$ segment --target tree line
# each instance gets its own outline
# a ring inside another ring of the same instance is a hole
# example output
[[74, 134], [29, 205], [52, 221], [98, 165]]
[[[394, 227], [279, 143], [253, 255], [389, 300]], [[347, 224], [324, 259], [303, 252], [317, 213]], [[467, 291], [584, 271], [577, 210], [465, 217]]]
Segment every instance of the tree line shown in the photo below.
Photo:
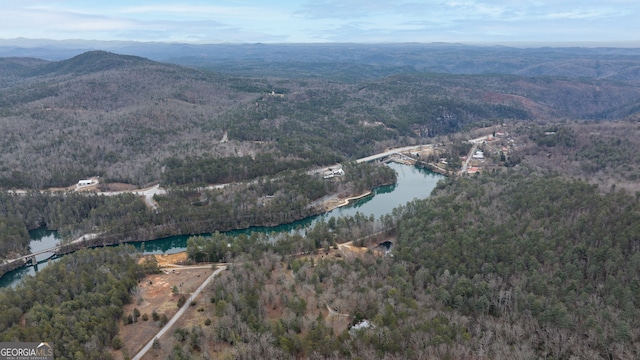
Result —
[[[601, 82], [597, 84], [546, 78], [524, 78], [504, 75], [398, 74], [381, 79], [350, 84], [317, 79], [242, 78], [137, 59], [124, 59], [115, 54], [93, 53], [42, 68], [43, 73], [34, 73], [20, 81], [10, 82], [0, 90], [0, 124], [4, 135], [0, 140], [0, 186], [7, 188], [30, 188], [67, 187], [86, 177], [98, 175], [104, 179], [142, 186], [163, 178], [163, 171], [177, 160], [196, 167], [197, 171], [185, 166], [165, 174], [165, 181], [180, 183], [211, 176], [209, 170], [234, 160], [243, 163], [245, 157], [271, 153], [277, 166], [292, 166], [294, 160], [314, 164], [329, 164], [333, 161], [361, 157], [389, 147], [414, 143], [422, 138], [448, 134], [486, 121], [532, 120], [530, 103], [539, 104], [540, 117], [607, 118], [615, 114], [631, 114], [638, 99], [638, 90], [626, 84]], [[420, 134], [413, 133], [412, 126], [421, 128]], [[221, 174], [233, 168], [224, 166]], [[593, 93], [598, 94], [598, 101], [593, 101]], [[250, 171], [242, 166], [239, 172]]]
[[[204, 308], [204, 315], [213, 321], [202, 329], [200, 350], [179, 346], [184, 356], [196, 356], [200, 351], [213, 354], [220, 348], [203, 340], [229, 345], [237, 358], [271, 357], [276, 358], [463, 358], [467, 357], [510, 358], [637, 358], [638, 319], [640, 304], [638, 224], [640, 211], [640, 197], [623, 190], [602, 191], [584, 182], [520, 167], [483, 175], [442, 181], [429, 199], [416, 200], [380, 219], [363, 218], [359, 228], [363, 235], [381, 228], [386, 236], [395, 235], [393, 257], [377, 255], [371, 251], [357, 257], [288, 257], [295, 252], [322, 254], [334, 239], [357, 239], [356, 234], [342, 235], [353, 219], [322, 221], [303, 235], [287, 235], [271, 243], [257, 236], [233, 238], [218, 234], [211, 238], [191, 238], [187, 246], [190, 258], [200, 261], [230, 260], [235, 264], [209, 289], [212, 305]], [[347, 316], [351, 326], [367, 320], [370, 326], [356, 329], [338, 325], [337, 317], [326, 308]]]
[[[547, 173], [539, 174], [523, 166], [475, 176], [441, 181], [430, 199], [414, 201], [377, 220], [363, 215], [322, 221], [304, 233], [286, 234], [274, 241], [258, 234], [233, 236], [216, 233], [209, 238], [193, 237], [188, 240], [188, 256], [195, 261], [230, 261], [229, 269], [204, 293], [207, 301], [199, 312], [208, 322], [177, 331], [173, 345], [167, 345], [170, 358], [199, 357], [229, 351], [237, 358], [320, 358], [457, 358], [472, 357], [507, 358], [568, 357], [636, 359], [640, 289], [639, 242], [635, 225], [640, 221], [640, 197], [623, 190], [600, 191], [597, 186]], [[366, 238], [373, 243], [395, 236], [392, 258], [370, 250], [358, 256], [338, 256], [337, 243]], [[6, 309], [1, 313], [20, 317], [18, 310]], [[370, 326], [352, 327], [366, 319]]]
[[123, 305], [129, 303], [131, 299], [130, 292], [147, 271], [156, 271], [151, 267], [144, 267], [136, 263], [137, 256], [133, 247], [128, 246], [83, 250], [64, 257], [48, 266], [34, 277], [28, 277], [14, 289], [8, 288], [0, 290], [0, 340], [5, 341], [35, 342], [46, 341], [53, 343], [55, 359], [111, 359], [108, 351], [111, 347], [118, 331], [119, 321], [123, 314]]
[[273, 226], [291, 222], [324, 212], [320, 199], [329, 194], [344, 197], [358, 195], [380, 185], [394, 183], [396, 179], [394, 171], [386, 166], [366, 164], [344, 165], [347, 173], [343, 180], [327, 181], [320, 175], [311, 175], [298, 171], [283, 172], [271, 177], [261, 177], [248, 182], [230, 185], [222, 189], [209, 190], [199, 187], [174, 187], [164, 195], [155, 195], [159, 211], [151, 211], [140, 197], [130, 194], [107, 196], [74, 193], [60, 194], [46, 194], [34, 191], [23, 195], [4, 193], [0, 194], [0, 231], [0, 258], [28, 254], [29, 237], [26, 231], [45, 226], [50, 229], [57, 230], [64, 239], [71, 240], [89, 233], [100, 234], [83, 245], [71, 244], [65, 245], [63, 251], [69, 251], [88, 245], [100, 245], [154, 239], [173, 235], [207, 233], [247, 228], [253, 226]]

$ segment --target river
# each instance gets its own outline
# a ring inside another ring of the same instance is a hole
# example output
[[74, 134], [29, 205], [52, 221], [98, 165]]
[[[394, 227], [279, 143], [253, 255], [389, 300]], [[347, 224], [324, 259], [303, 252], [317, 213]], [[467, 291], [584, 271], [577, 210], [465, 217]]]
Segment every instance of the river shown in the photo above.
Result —
[[[311, 227], [316, 221], [327, 220], [332, 217], [352, 216], [359, 212], [368, 217], [372, 215], [376, 218], [389, 213], [395, 208], [417, 198], [427, 198], [437, 183], [443, 176], [426, 170], [407, 165], [392, 163], [388, 165], [398, 173], [397, 184], [376, 188], [371, 195], [351, 202], [349, 205], [341, 207], [320, 215], [307, 218], [288, 224], [281, 225], [274, 227], [253, 227], [248, 229], [231, 231], [227, 234], [236, 234], [258, 232], [273, 234]], [[143, 250], [145, 254], [177, 253], [186, 250], [186, 243], [189, 236], [185, 235], [135, 243], [132, 245]], [[0, 287], [14, 286], [20, 282], [24, 276], [33, 274], [47, 265], [47, 261], [39, 263], [36, 267], [32, 266], [24, 267], [7, 273], [0, 278]], [[32, 250], [45, 249], [56, 245], [59, 240], [55, 231], [47, 231], [40, 229], [30, 232], [32, 239], [30, 245]]]
[[[22, 267], [4, 274], [0, 279], [0, 288], [10, 286], [12, 287], [19, 283], [26, 275], [34, 275], [36, 271], [40, 270], [48, 265], [49, 261], [44, 261], [43, 260], [53, 255], [49, 253], [37, 256], [36, 261], [42, 261], [35, 266], [30, 266]], [[29, 232], [31, 239], [31, 241], [29, 245], [32, 252], [35, 252], [53, 247], [57, 245], [60, 239], [56, 231], [52, 231], [41, 228]], [[55, 261], [58, 259], [52, 259], [51, 261]]]

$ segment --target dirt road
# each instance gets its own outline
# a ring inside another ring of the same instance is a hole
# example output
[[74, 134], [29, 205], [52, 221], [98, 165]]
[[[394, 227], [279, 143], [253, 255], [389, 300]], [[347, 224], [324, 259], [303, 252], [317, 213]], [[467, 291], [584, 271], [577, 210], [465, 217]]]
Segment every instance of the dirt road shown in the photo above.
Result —
[[131, 360], [139, 360], [150, 350], [153, 345], [154, 340], [159, 339], [176, 323], [189, 307], [190, 305], [205, 287], [211, 283], [215, 277], [223, 271], [228, 268], [225, 266], [221, 266], [206, 279], [190, 296], [182, 307], [169, 321], [162, 329], [160, 329], [153, 339], [148, 342]]

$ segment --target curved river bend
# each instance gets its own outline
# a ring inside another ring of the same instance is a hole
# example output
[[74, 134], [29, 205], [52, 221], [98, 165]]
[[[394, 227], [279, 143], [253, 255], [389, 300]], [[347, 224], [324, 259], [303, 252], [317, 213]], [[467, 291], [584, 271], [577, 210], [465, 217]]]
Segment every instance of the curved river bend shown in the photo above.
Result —
[[[392, 163], [388, 165], [398, 173], [398, 180], [395, 185], [383, 186], [375, 189], [372, 195], [353, 201], [349, 205], [338, 208], [323, 214], [303, 219], [295, 222], [274, 227], [254, 227], [247, 229], [228, 232], [228, 234], [239, 234], [244, 233], [248, 234], [256, 231], [270, 234], [274, 234], [312, 226], [315, 222], [323, 220], [327, 221], [330, 217], [352, 216], [359, 212], [367, 217], [371, 215], [377, 218], [389, 213], [395, 208], [417, 198], [420, 199], [427, 198], [438, 182], [444, 176], [417, 167]], [[144, 254], [176, 253], [186, 250], [186, 243], [190, 235], [185, 235], [134, 243], [135, 247], [140, 248], [144, 247]], [[35, 266], [23, 267], [7, 273], [0, 278], [0, 287], [15, 286], [27, 275], [31, 275], [48, 264], [46, 260]], [[41, 229], [30, 232], [32, 239], [30, 246], [33, 251], [49, 248], [56, 245], [59, 240], [55, 231], [47, 231]]]

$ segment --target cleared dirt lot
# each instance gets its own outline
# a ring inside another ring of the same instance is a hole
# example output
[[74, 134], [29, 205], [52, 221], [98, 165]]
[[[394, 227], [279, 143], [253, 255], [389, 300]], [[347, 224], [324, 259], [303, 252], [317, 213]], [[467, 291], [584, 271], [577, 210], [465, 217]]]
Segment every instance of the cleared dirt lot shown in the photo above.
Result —
[[[173, 286], [178, 286], [182, 293], [189, 295], [213, 272], [210, 265], [181, 266], [187, 260], [186, 253], [169, 255], [154, 255], [155, 259], [163, 269], [163, 273], [148, 276], [139, 285], [139, 294], [133, 294], [133, 303], [125, 306], [125, 318], [137, 308], [141, 315], [147, 313], [150, 319], [144, 322], [140, 317], [136, 323], [128, 325], [120, 325], [119, 337], [124, 341], [122, 350], [113, 352], [115, 360], [133, 356], [150, 340], [155, 336], [160, 329], [159, 322], [153, 321], [150, 314], [155, 310], [159, 314], [165, 314], [169, 319], [177, 312], [179, 295], [172, 293]], [[315, 289], [307, 284], [302, 284], [297, 281], [292, 270], [287, 268], [287, 263], [283, 261], [273, 270], [264, 286], [264, 292], [276, 294], [272, 303], [265, 308], [266, 318], [272, 320], [280, 319], [286, 311], [286, 305], [282, 303], [280, 295], [297, 296], [305, 299], [307, 303], [305, 319], [315, 319], [320, 316], [325, 319], [325, 324], [333, 329], [333, 334], [341, 334], [351, 323], [351, 314], [341, 314], [324, 302], [318, 302]], [[151, 349], [142, 359], [163, 359], [168, 357], [175, 345], [181, 345], [174, 336], [175, 329], [190, 329], [197, 327], [203, 329], [204, 333], [199, 354], [219, 358], [224, 358], [231, 355], [231, 348], [228, 344], [216, 341], [212, 331], [218, 321], [216, 314], [216, 304], [209, 300], [214, 295], [212, 287], [208, 287], [197, 297], [194, 306], [189, 306], [184, 314], [174, 325], [172, 329], [159, 338], [161, 349]], [[374, 249], [376, 243], [371, 243], [366, 247], [360, 247], [348, 242], [331, 248], [327, 254], [324, 250], [296, 257], [296, 259], [317, 262], [327, 258], [339, 261], [350, 258], [364, 256], [368, 250], [383, 256]], [[210, 324], [205, 323], [209, 318]]]
[[[112, 352], [115, 359], [125, 359], [125, 356], [132, 357], [160, 330], [160, 321], [153, 321], [152, 314], [154, 310], [161, 318], [164, 314], [169, 320], [178, 310], [177, 302], [181, 294], [190, 295], [213, 271], [209, 265], [203, 264], [192, 267], [185, 266], [177, 267], [172, 265], [186, 260], [186, 253], [170, 255], [153, 255], [163, 270], [161, 273], [150, 275], [141, 280], [136, 291], [132, 295], [132, 303], [125, 306], [123, 318], [125, 321], [121, 321], [118, 335], [123, 343], [122, 350]], [[125, 325], [127, 315], [133, 314], [136, 307], [141, 315], [134, 324]], [[145, 322], [142, 318], [145, 313], [149, 317]], [[178, 294], [173, 291], [174, 286], [178, 289]]]

